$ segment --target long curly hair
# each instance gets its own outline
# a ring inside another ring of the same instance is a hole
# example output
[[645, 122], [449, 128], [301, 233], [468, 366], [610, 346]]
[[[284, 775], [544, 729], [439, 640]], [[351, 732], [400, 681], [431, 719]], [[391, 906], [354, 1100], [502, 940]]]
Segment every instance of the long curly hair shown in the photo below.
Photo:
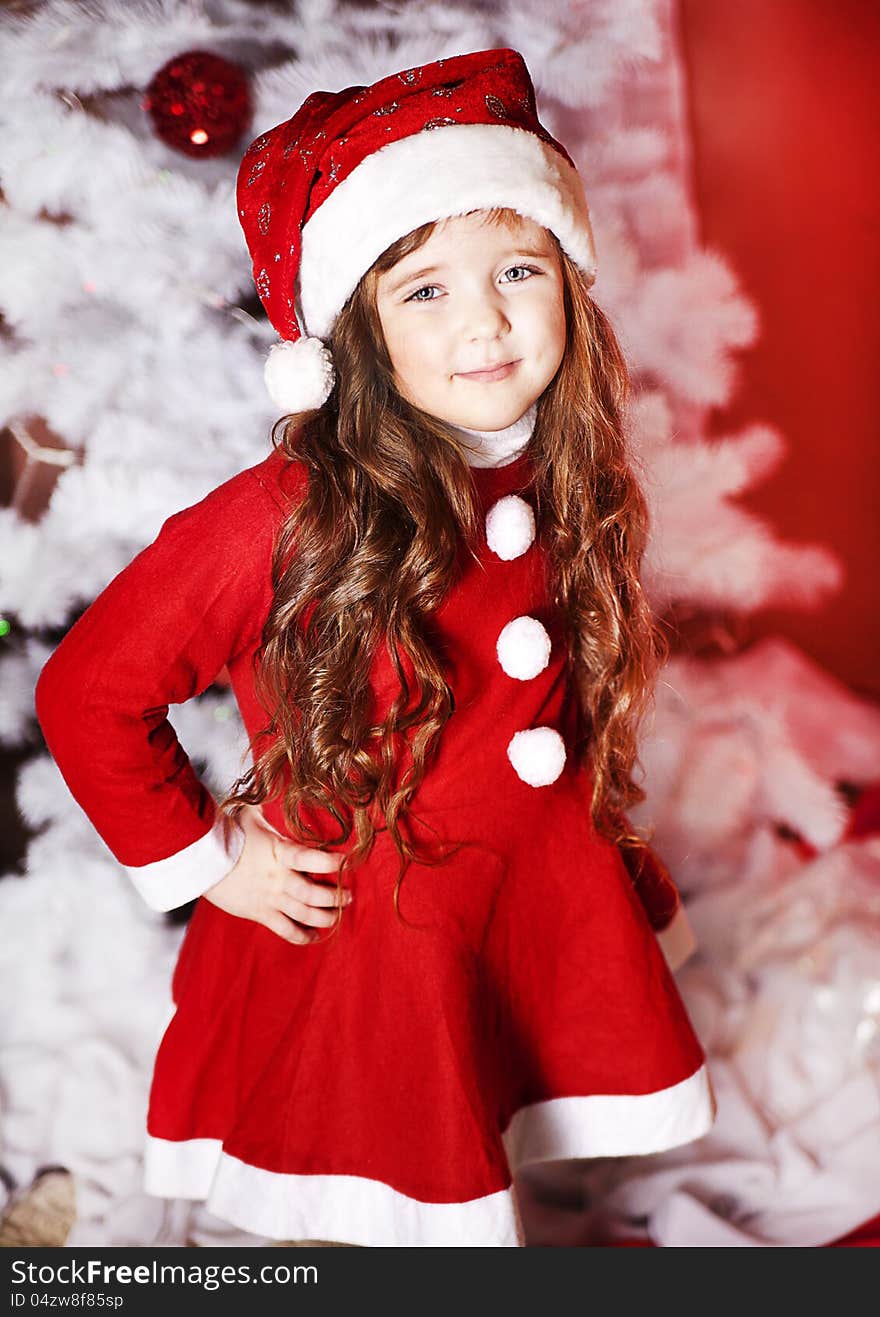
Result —
[[[308, 845], [336, 845], [356, 836], [336, 876], [368, 856], [377, 832], [387, 828], [401, 861], [394, 901], [409, 862], [441, 863], [445, 857], [419, 850], [405, 825], [413, 802], [454, 706], [454, 696], [430, 642], [429, 619], [454, 585], [462, 566], [462, 548], [476, 557], [480, 537], [474, 483], [463, 448], [450, 427], [406, 401], [397, 391], [376, 305], [377, 278], [426, 241], [436, 225], [429, 222], [389, 246], [362, 279], [336, 320], [330, 341], [337, 382], [322, 409], [281, 418], [272, 429], [272, 444], [307, 471], [306, 493], [291, 508], [280, 530], [272, 561], [273, 599], [254, 662], [258, 697], [270, 720], [259, 738], [265, 745], [219, 806], [232, 819], [244, 806], [280, 796], [290, 834]], [[558, 372], [539, 400], [530, 449], [538, 530], [550, 560], [555, 603], [566, 622], [568, 657], [587, 731], [580, 751], [592, 777], [591, 811], [597, 832], [616, 843], [645, 844], [629, 827], [623, 811], [646, 794], [632, 779], [639, 727], [668, 649], [643, 593], [639, 574], [648, 528], [647, 508], [627, 450], [624, 416], [629, 384], [626, 364], [608, 319], [591, 298], [581, 273], [553, 238], [562, 266], [567, 344]], [[370, 678], [373, 656], [386, 644], [400, 689], [385, 712], [372, 708]], [[303, 809], [326, 811], [339, 827], [332, 841], [320, 836], [303, 815]], [[512, 222], [515, 213], [501, 207], [486, 213], [486, 222]]]

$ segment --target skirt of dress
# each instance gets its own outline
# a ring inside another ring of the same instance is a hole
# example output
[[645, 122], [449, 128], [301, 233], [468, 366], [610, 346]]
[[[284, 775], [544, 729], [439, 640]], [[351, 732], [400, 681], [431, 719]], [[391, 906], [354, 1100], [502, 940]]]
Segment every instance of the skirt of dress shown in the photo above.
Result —
[[393, 903], [398, 859], [387, 833], [380, 833], [369, 860], [345, 880], [355, 895], [336, 932], [308, 946], [290, 945], [268, 929], [198, 899], [171, 982], [174, 1011], [158, 1049], [151, 1090], [145, 1153], [145, 1188], [156, 1195], [203, 1200], [210, 1211], [242, 1229], [274, 1239], [314, 1238], [377, 1246], [522, 1246], [525, 1241], [512, 1180], [519, 1167], [535, 1162], [656, 1152], [701, 1137], [712, 1125], [715, 1107], [704, 1055], [617, 849], [595, 835], [577, 788], [532, 792], [513, 836], [493, 834], [484, 806], [435, 812], [427, 823], [464, 844], [454, 858], [439, 866], [411, 864], [400, 887], [398, 916]]

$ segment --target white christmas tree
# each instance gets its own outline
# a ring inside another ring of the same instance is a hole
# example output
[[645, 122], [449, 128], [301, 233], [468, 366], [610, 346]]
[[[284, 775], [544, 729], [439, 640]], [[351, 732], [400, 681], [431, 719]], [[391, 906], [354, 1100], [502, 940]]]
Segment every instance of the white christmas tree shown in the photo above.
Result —
[[[7, 330], [0, 384], [0, 421], [25, 436], [46, 425], [70, 452], [40, 522], [0, 507], [0, 609], [13, 626], [0, 659], [0, 741], [16, 747], [34, 737], [33, 687], [49, 652], [46, 630], [64, 627], [158, 531], [163, 520], [266, 454], [273, 413], [262, 389], [262, 356], [276, 335], [257, 311], [233, 197], [238, 154], [191, 160], [156, 139], [141, 101], [155, 71], [179, 52], [208, 48], [249, 72], [255, 104], [253, 135], [289, 117], [309, 92], [371, 81], [405, 66], [495, 45], [519, 48], [534, 75], [543, 120], [568, 146], [587, 180], [601, 267], [595, 295], [618, 329], [640, 389], [630, 426], [655, 525], [645, 575], [654, 605], [746, 611], [771, 602], [815, 607], [839, 581], [839, 566], [824, 548], [786, 544], [735, 500], [786, 457], [783, 436], [760, 424], [721, 439], [706, 438], [705, 409], [727, 401], [735, 381], [735, 351], [755, 341], [758, 320], [723, 258], [697, 244], [671, 0], [472, 4], [359, 5], [317, 0], [283, 9], [231, 0], [46, 1], [2, 22], [0, 306]], [[722, 662], [671, 661], [643, 750], [648, 801], [633, 817], [657, 826], [655, 842], [686, 892], [703, 951], [680, 980], [722, 1089], [717, 1133], [734, 1168], [761, 1158], [770, 1185], [783, 1162], [773, 1131], [787, 1134], [808, 1110], [876, 1082], [879, 1064], [870, 1029], [880, 1005], [865, 992], [876, 931], [859, 902], [878, 859], [870, 844], [839, 846], [847, 816], [834, 782], [870, 780], [880, 741], [880, 719], [780, 641]], [[33, 833], [23, 877], [0, 881], [0, 907], [13, 934], [3, 950], [6, 991], [19, 1002], [0, 1039], [0, 1155], [9, 1185], [26, 1186], [40, 1165], [62, 1164], [75, 1176], [77, 1219], [67, 1243], [254, 1242], [193, 1208], [146, 1197], [138, 1186], [147, 1086], [181, 931], [146, 908], [75, 803], [48, 755], [35, 752], [19, 773], [16, 804]], [[863, 1147], [880, 1118], [866, 1106], [859, 1146], [816, 1125], [783, 1202], [718, 1193], [700, 1228], [735, 1233], [752, 1210], [755, 1241], [823, 1243], [880, 1209], [880, 1158]], [[696, 1200], [681, 1191], [716, 1154], [705, 1140], [679, 1157], [651, 1158], [583, 1172], [608, 1229], [632, 1229], [633, 1218], [663, 1243], [686, 1242]], [[217, 689], [171, 712], [176, 732], [209, 785], [221, 792], [238, 773], [244, 736], [232, 697]], [[823, 982], [834, 997], [837, 1031], [824, 1031], [815, 974], [802, 960], [824, 938]], [[793, 1083], [794, 1057], [818, 1041], [825, 1062]], [[813, 845], [810, 859], [779, 837], [779, 823]], [[766, 1136], [759, 1152], [743, 1133], [743, 1110]], [[820, 1205], [806, 1226], [795, 1210], [797, 1195]], [[748, 920], [732, 920], [748, 888]]]

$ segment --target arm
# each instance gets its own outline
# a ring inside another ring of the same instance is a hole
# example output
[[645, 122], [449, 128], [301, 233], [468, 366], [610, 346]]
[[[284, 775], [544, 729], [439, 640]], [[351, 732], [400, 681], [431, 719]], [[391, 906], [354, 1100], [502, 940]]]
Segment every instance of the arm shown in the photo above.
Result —
[[204, 692], [225, 665], [258, 637], [271, 601], [271, 554], [279, 516], [276, 504], [252, 471], [243, 471], [195, 505], [167, 519], [156, 538], [104, 590], [69, 631], [42, 670], [35, 691], [36, 713], [49, 748], [72, 794], [149, 905], [156, 910], [171, 910], [214, 886], [235, 866], [245, 838], [218, 813], [215, 800], [197, 776], [168, 719], [168, 706]]
[[[673, 972], [682, 966], [696, 948], [696, 940], [688, 920], [677, 888], [667, 868], [653, 849], [634, 845], [623, 841], [618, 845], [625, 865], [669, 966]], [[625, 816], [621, 816], [628, 830], [632, 830]]]

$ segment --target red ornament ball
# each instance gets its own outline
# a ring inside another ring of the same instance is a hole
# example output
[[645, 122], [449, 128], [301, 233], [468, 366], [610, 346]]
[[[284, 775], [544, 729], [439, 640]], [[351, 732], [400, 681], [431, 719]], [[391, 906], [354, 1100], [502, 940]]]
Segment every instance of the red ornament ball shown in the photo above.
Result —
[[252, 116], [252, 100], [248, 81], [242, 70], [232, 62], [210, 52], [195, 50], [180, 54], [169, 61], [155, 74], [147, 89], [143, 107], [149, 114], [157, 136], [179, 152], [192, 157], [211, 157], [221, 155], [233, 149], [248, 129]]

